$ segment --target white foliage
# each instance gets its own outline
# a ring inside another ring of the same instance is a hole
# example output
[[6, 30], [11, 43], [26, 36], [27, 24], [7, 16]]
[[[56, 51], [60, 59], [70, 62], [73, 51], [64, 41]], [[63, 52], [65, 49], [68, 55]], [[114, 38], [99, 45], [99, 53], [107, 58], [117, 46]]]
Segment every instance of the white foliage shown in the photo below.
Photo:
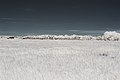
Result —
[[[21, 36], [17, 36], [14, 38], [23, 39], [37, 39], [44, 40], [42, 39], [55, 40], [106, 40], [104, 41], [108, 40], [112, 41], [116, 41], [120, 40], [120, 33], [119, 33], [115, 31], [106, 31], [102, 36], [98, 36], [86, 35], [74, 35], [76, 34], [70, 35], [35, 35]], [[12, 36], [1, 36], [1, 38], [9, 38]]]
[[118, 33], [114, 31], [107, 31], [107, 33], [106, 31], [102, 37], [104, 40], [120, 40], [120, 33]]

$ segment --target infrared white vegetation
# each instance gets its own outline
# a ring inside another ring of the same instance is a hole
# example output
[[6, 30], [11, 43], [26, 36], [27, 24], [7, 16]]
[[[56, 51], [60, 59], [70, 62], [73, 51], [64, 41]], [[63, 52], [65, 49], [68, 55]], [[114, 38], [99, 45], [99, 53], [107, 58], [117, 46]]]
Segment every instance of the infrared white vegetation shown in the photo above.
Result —
[[1, 38], [14, 39], [14, 38], [21, 39], [35, 39], [46, 40], [44, 39], [51, 40], [103, 40], [107, 41], [105, 40], [114, 41], [119, 41], [120, 39], [120, 33], [119, 33], [115, 31], [106, 31], [103, 35], [99, 36], [85, 35], [35, 35], [21, 36], [1, 36]]
[[0, 39], [0, 80], [120, 80], [120, 41], [107, 41], [87, 40], [82, 40], [84, 41], [78, 40], [44, 40], [24, 39], [26, 40], [18, 39]]

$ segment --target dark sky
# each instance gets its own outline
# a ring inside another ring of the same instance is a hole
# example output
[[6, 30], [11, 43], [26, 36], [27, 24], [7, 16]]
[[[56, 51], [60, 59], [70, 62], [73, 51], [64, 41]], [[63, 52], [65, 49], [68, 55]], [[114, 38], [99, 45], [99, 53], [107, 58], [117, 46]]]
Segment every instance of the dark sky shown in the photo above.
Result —
[[40, 0], [0, 0], [0, 31], [15, 31], [13, 30], [19, 31], [34, 30], [32, 31], [41, 30], [53, 30], [51, 29], [58, 30], [62, 30], [66, 29], [71, 30], [75, 30], [88, 29], [86, 30], [93, 29], [91, 30], [98, 29], [120, 29], [120, 1], [118, 0], [42, 0], [44, 1]]

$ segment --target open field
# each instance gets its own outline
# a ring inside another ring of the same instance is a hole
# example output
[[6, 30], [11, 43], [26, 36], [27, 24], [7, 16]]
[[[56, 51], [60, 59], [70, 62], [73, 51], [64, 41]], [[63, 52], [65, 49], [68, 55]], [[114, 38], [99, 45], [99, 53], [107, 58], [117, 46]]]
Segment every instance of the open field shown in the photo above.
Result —
[[120, 80], [120, 41], [107, 41], [87, 40], [81, 41], [79, 40], [33, 40], [25, 39], [27, 40], [17, 39], [0, 39], [0, 80]]

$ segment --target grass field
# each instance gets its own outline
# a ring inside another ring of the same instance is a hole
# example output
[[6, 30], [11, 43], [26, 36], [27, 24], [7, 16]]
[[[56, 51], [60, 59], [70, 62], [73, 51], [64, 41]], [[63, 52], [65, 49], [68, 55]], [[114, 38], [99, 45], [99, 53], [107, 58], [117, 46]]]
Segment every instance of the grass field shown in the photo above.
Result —
[[29, 40], [15, 39], [11, 40], [5, 39], [0, 39], [0, 80], [120, 80], [120, 41], [106, 41], [86, 40], [82, 41], [78, 40]]

